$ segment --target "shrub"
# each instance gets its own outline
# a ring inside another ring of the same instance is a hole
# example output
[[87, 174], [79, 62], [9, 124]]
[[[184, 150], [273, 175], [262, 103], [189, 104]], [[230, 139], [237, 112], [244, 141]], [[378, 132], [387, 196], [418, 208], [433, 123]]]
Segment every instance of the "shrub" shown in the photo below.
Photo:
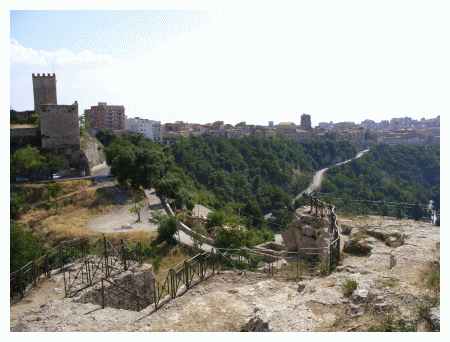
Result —
[[216, 243], [217, 247], [224, 248], [239, 248], [247, 245], [247, 235], [245, 231], [241, 229], [237, 228], [220, 228], [217, 232], [216, 239]]
[[10, 265], [11, 271], [15, 271], [30, 261], [42, 255], [44, 251], [40, 242], [32, 233], [30, 230], [26, 229], [26, 227], [15, 222], [11, 222], [10, 235]]
[[163, 218], [160, 222], [158, 228], [158, 239], [157, 237], [158, 242], [162, 242], [164, 241], [168, 243], [169, 244], [175, 244], [176, 242], [174, 235], [176, 233], [177, 229], [177, 223], [176, 218], [172, 217], [166, 217], [168, 218]]
[[429, 269], [425, 277], [425, 286], [432, 291], [435, 295], [439, 295], [440, 291], [440, 263], [438, 262], [432, 262], [434, 263], [430, 263]]
[[358, 286], [358, 282], [352, 279], [347, 279], [342, 285], [342, 290], [345, 297], [350, 297], [357, 288]]
[[207, 222], [206, 227], [207, 225], [207, 228], [217, 227], [221, 227], [224, 225], [225, 221], [225, 215], [223, 211], [218, 211], [215, 211], [208, 214]]

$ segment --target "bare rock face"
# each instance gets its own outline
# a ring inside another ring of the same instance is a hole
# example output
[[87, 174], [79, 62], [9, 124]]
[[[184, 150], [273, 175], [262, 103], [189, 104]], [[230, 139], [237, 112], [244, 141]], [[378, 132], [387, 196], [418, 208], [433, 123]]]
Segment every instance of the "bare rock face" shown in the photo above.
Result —
[[262, 320], [262, 318], [256, 316], [252, 318], [242, 327], [241, 332], [270, 332], [269, 323]]

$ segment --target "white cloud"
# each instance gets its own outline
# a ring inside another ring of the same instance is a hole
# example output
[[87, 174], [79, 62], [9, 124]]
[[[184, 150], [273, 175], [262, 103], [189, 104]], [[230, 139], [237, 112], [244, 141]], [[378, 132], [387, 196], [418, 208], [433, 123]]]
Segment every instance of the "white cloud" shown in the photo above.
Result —
[[10, 43], [10, 56], [12, 64], [19, 64], [31, 66], [39, 66], [43, 67], [47, 66], [71, 66], [90, 67], [103, 66], [112, 64], [114, 60], [111, 56], [104, 54], [99, 54], [88, 50], [84, 50], [77, 53], [66, 49], [60, 49], [52, 51], [38, 50], [22, 46], [17, 40], [12, 39]]
[[298, 122], [301, 112], [311, 113], [314, 125], [320, 121], [361, 120], [369, 117], [378, 120], [404, 115], [416, 117], [438, 115], [449, 110], [445, 89], [438, 81], [450, 79], [447, 62], [450, 58], [445, 43], [445, 17], [440, 18], [435, 8], [410, 5], [408, 16], [404, 16], [405, 7], [388, 3], [368, 9], [359, 7], [354, 3], [344, 6], [332, 3], [325, 8], [315, 4], [293, 11], [239, 11], [210, 13], [211, 19], [205, 27], [172, 37], [151, 50], [128, 51], [128, 57], [117, 58], [86, 51], [75, 53], [68, 50], [47, 51], [30, 49], [15, 41], [11, 41], [11, 60], [18, 65], [11, 78], [13, 107], [28, 108], [32, 105], [31, 72], [56, 72], [58, 81], [58, 102], [70, 103], [77, 99], [82, 109], [101, 101], [124, 105], [128, 116], [137, 115], [166, 122], [180, 120], [195, 122], [209, 122], [221, 119], [233, 123], [244, 120], [250, 123], [265, 123], [269, 120]]

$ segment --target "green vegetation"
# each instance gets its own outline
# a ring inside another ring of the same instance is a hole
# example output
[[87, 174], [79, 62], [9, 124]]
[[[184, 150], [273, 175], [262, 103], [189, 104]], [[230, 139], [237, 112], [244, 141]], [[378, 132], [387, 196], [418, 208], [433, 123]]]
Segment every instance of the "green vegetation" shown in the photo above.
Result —
[[357, 288], [358, 286], [358, 282], [353, 279], [346, 279], [342, 285], [342, 290], [345, 297], [350, 297]]
[[29, 230], [24, 226], [17, 223], [11, 220], [10, 227], [10, 271], [12, 272], [18, 269], [23, 266], [30, 261], [42, 255], [43, 251], [42, 242]]
[[111, 166], [111, 171], [121, 185], [132, 188], [136, 191], [142, 189], [155, 188], [157, 194], [162, 197], [172, 199], [177, 208], [187, 207], [192, 209], [193, 202], [190, 194], [195, 190], [191, 180], [177, 167], [169, 154], [165, 153], [163, 147], [148, 140], [139, 135], [130, 134], [123, 137], [114, 137], [105, 150], [107, 163]]
[[[423, 207], [427, 205], [429, 200], [433, 200], [437, 208], [439, 208], [440, 178], [440, 145], [423, 146], [403, 145], [378, 145], [371, 148], [370, 152], [361, 158], [345, 165], [329, 170], [323, 184], [321, 190], [326, 200], [327, 197], [341, 209], [349, 211], [368, 212], [375, 209], [380, 212], [401, 218], [406, 216], [416, 218], [420, 218], [423, 214]], [[365, 202], [354, 202], [353, 199], [373, 201], [401, 202], [416, 204], [408, 209], [378, 204], [372, 204]]]
[[402, 319], [397, 319], [393, 313], [386, 313], [381, 321], [368, 327], [368, 332], [413, 332], [417, 331], [415, 322], [408, 322]]
[[[204, 136], [198, 137], [182, 138], [169, 148], [178, 166], [193, 179], [197, 189], [202, 193], [208, 193], [208, 203], [202, 203], [217, 209], [230, 207], [244, 219], [246, 226], [260, 228], [268, 226], [274, 230], [283, 229], [292, 219], [292, 197], [306, 188], [310, 181], [314, 170], [337, 161], [350, 158], [356, 153], [355, 149], [350, 143], [327, 140], [300, 144], [291, 140], [276, 137], [272, 138], [248, 137], [236, 139]], [[263, 215], [272, 214], [270, 219], [266, 220]]]
[[165, 242], [170, 245], [172, 245], [176, 243], [174, 236], [177, 230], [177, 223], [176, 218], [175, 218], [171, 216], [166, 216], [159, 222], [158, 231], [158, 235], [157, 242]]
[[16, 177], [19, 176], [26, 177], [32, 179], [47, 178], [54, 172], [58, 171], [64, 164], [64, 160], [60, 156], [53, 154], [40, 152], [36, 147], [26, 146], [15, 151], [11, 156], [11, 180], [15, 181]]
[[[205, 227], [210, 235], [217, 234], [220, 241], [228, 241], [230, 245], [247, 245], [256, 244], [274, 236], [267, 229], [279, 230], [289, 224], [293, 217], [292, 197], [307, 187], [314, 170], [330, 163], [349, 158], [355, 154], [355, 148], [348, 143], [329, 140], [300, 144], [287, 139], [250, 137], [239, 139], [229, 139], [218, 137], [198, 137], [182, 138], [170, 146], [162, 146], [145, 139], [142, 135], [130, 134], [118, 137], [107, 131], [100, 131], [96, 136], [106, 147], [106, 158], [111, 170], [121, 185], [136, 189], [155, 188], [158, 195], [171, 201], [175, 208], [191, 211], [195, 203], [200, 203], [216, 209], [210, 216]], [[213, 232], [213, 228], [225, 226], [232, 227], [231, 232]], [[246, 227], [242, 231], [237, 227]]]

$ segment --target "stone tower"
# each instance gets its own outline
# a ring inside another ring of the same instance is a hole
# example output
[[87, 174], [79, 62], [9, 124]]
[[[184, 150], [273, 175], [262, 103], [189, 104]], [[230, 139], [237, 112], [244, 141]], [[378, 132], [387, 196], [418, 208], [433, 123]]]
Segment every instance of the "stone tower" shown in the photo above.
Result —
[[40, 105], [47, 104], [57, 104], [56, 85], [56, 79], [55, 74], [34, 74], [33, 72], [32, 77], [33, 84], [34, 104], [34, 110], [38, 112]]
[[306, 130], [310, 130], [312, 129], [311, 124], [311, 116], [307, 114], [302, 114], [301, 117], [301, 123], [300, 125], [302, 129]]

